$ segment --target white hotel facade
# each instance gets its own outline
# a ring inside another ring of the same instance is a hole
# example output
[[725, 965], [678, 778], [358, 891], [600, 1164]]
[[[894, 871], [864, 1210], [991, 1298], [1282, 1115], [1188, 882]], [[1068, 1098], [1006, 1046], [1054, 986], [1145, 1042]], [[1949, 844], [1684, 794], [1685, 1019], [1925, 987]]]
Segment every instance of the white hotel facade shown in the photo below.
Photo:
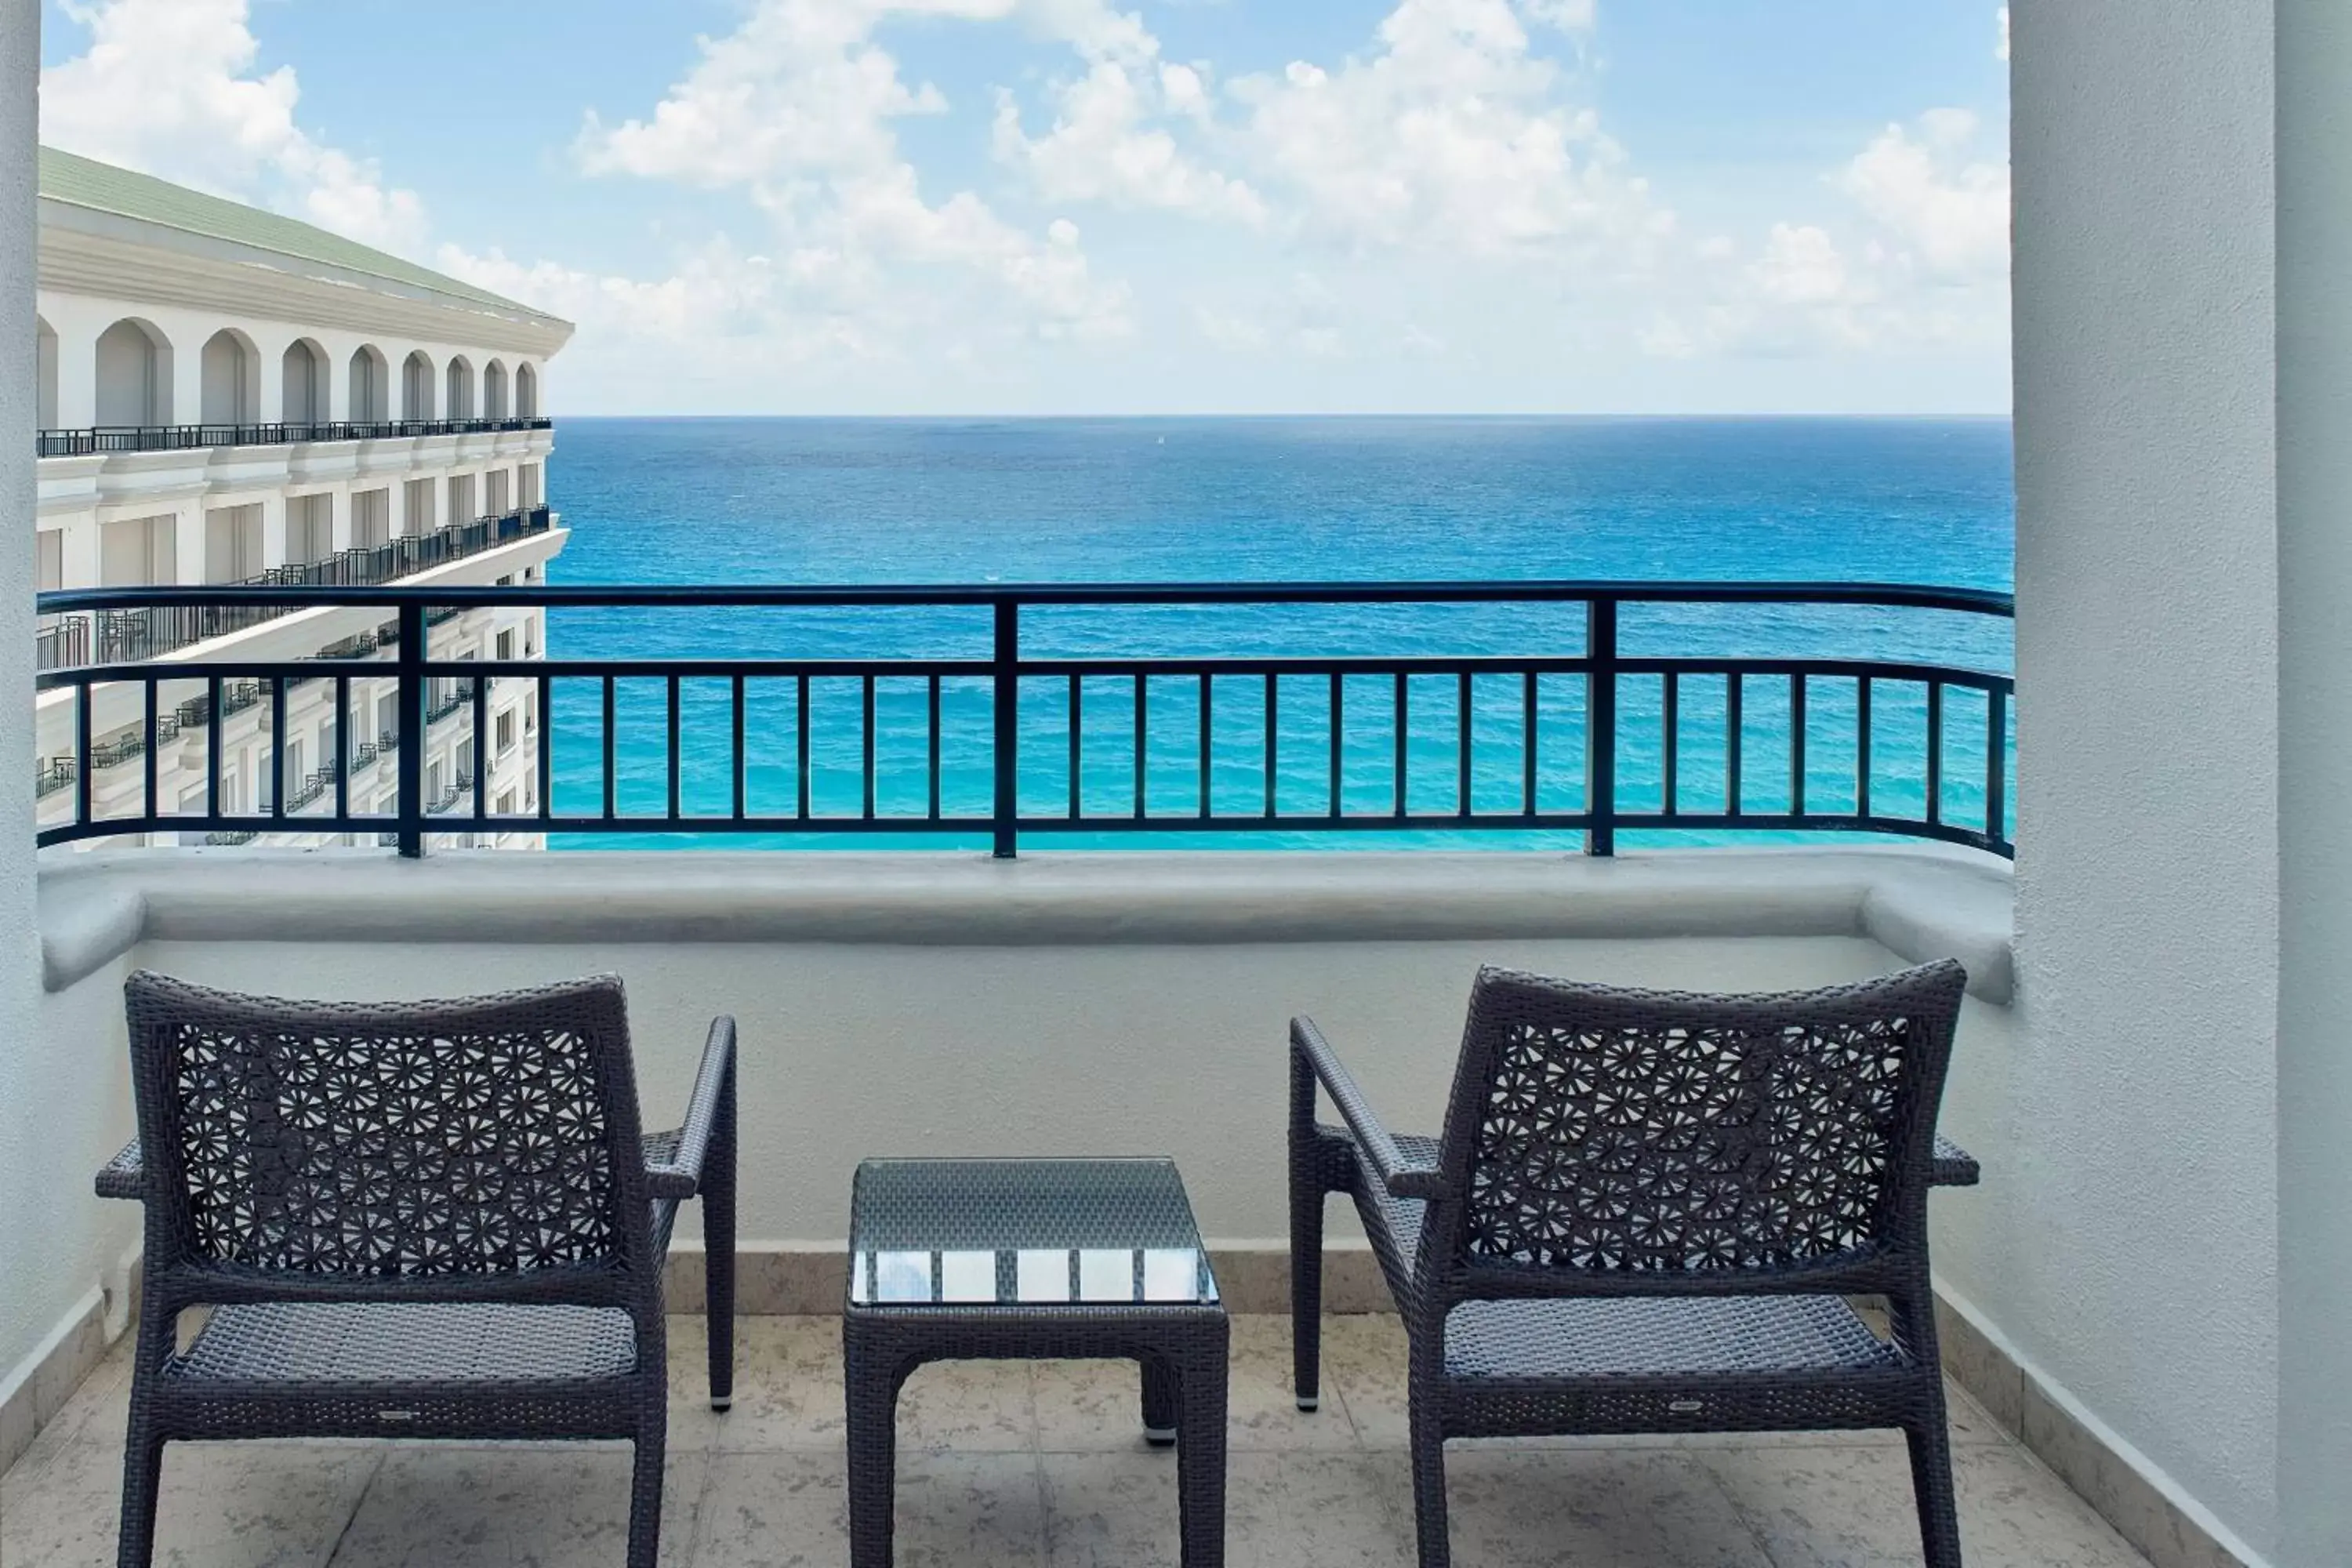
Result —
[[[46, 148], [39, 161], [37, 582], [41, 589], [241, 584], [481, 585], [541, 582], [566, 535], [547, 504], [547, 363], [571, 337], [571, 324], [313, 226]], [[226, 682], [219, 786], [226, 814], [330, 812], [339, 767], [354, 814], [390, 813], [404, 733], [393, 681], [353, 680], [340, 715], [331, 679], [291, 684], [283, 700], [283, 769], [271, 765], [277, 699], [254, 683]], [[394, 626], [381, 609], [205, 612], [178, 607], [44, 616], [38, 631], [38, 664], [394, 656]], [[462, 831], [457, 820], [474, 816], [474, 702], [456, 688], [430, 702], [425, 739], [426, 803], [454, 823], [435, 847], [538, 847], [539, 835]], [[140, 816], [146, 798], [148, 720], [139, 688], [100, 688], [90, 718], [89, 811], [96, 816]], [[541, 715], [531, 682], [501, 681], [488, 695], [487, 809], [499, 815], [538, 809]], [[205, 743], [208, 682], [194, 679], [159, 698], [154, 768], [158, 813], [201, 810], [212, 785]], [[537, 658], [544, 649], [543, 612], [503, 607], [436, 613], [430, 635], [433, 658]], [[37, 724], [37, 798], [43, 825], [73, 819], [81, 797], [74, 692], [43, 692]], [[350, 837], [289, 832], [269, 840], [296, 847], [347, 843]]]

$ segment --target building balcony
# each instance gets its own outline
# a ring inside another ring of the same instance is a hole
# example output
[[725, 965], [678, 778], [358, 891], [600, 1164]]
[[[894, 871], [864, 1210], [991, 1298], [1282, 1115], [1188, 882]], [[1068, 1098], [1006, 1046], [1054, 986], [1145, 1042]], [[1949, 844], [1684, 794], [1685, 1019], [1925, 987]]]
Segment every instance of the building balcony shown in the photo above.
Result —
[[37, 434], [37, 456], [43, 458], [547, 430], [554, 424], [549, 416], [515, 416], [448, 419], [204, 424], [172, 426], [124, 426], [40, 430]]

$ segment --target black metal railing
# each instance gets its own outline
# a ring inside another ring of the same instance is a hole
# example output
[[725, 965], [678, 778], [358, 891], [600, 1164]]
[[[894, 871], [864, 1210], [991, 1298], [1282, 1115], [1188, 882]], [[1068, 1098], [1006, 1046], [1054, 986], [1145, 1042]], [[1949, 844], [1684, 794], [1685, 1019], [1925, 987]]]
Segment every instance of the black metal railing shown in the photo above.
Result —
[[[259, 815], [161, 810], [152, 773], [142, 810], [100, 817], [90, 810], [92, 738], [96, 703], [137, 698], [128, 722], [153, 742], [163, 686], [207, 680], [200, 723], [236, 692], [331, 677], [344, 715], [352, 679], [396, 680], [404, 731], [470, 705], [475, 745], [468, 771], [428, 799], [423, 746], [402, 749], [393, 812], [353, 815], [341, 757], [330, 765], [335, 803], [291, 831], [389, 834], [408, 856], [459, 819], [476, 830], [577, 834], [963, 836], [1011, 857], [1024, 837], [1211, 832], [1222, 835], [1554, 831], [1580, 834], [1589, 853], [1609, 856], [1627, 831], [1897, 835], [2010, 854], [2013, 684], [2003, 636], [1958, 638], [1981, 650], [1975, 663], [1785, 651], [1810, 616], [1943, 613], [1974, 633], [2014, 612], [2007, 594], [1868, 584], [1486, 583], [1080, 586], [239, 588], [87, 590], [41, 595], [46, 615], [117, 611], [229, 614], [336, 605], [392, 611], [388, 659], [105, 663], [39, 672], [40, 690], [73, 690], [74, 749], [41, 765], [77, 795], [72, 818], [39, 829], [41, 844], [158, 831], [285, 831], [285, 802]], [[975, 653], [486, 660], [430, 658], [428, 616], [487, 607], [673, 612], [713, 627], [717, 610], [933, 611], [970, 621]], [[1357, 618], [1433, 606], [1551, 606], [1568, 617], [1503, 654], [1065, 655], [1051, 650], [1076, 614], [1360, 606]], [[488, 810], [489, 702], [498, 681], [537, 690], [537, 798], [520, 814]], [[630, 758], [635, 779], [648, 745], [663, 777], [636, 805], [624, 801], [620, 690], [657, 692]], [[554, 752], [558, 692], [577, 702], [562, 778]], [[1762, 626], [1770, 652], [1732, 655], [1707, 647]], [[821, 806], [815, 784], [825, 771], [856, 781], [837, 808]], [[216, 803], [222, 748], [216, 722], [202, 754]], [[812, 712], [817, 695], [856, 719], [828, 727]], [[754, 797], [778, 779], [793, 785], [789, 805]], [[691, 757], [684, 718], [689, 692], [697, 705]], [[1859, 646], [1889, 647], [1873, 626]]]
[[[219, 604], [188, 602], [183, 590], [164, 590], [163, 602], [45, 617], [37, 631], [37, 669], [52, 669], [96, 664], [135, 663], [162, 657], [206, 639], [250, 628], [307, 605], [262, 598]], [[318, 562], [276, 568], [234, 586], [253, 588], [363, 586], [386, 584], [545, 532], [552, 526], [552, 512], [543, 505], [446, 526], [428, 533], [398, 537], [377, 545], [354, 547]]]
[[552, 428], [551, 417], [514, 416], [455, 419], [245, 423], [208, 423], [166, 426], [121, 426], [39, 430], [37, 434], [37, 456], [44, 458], [272, 445], [541, 430]]

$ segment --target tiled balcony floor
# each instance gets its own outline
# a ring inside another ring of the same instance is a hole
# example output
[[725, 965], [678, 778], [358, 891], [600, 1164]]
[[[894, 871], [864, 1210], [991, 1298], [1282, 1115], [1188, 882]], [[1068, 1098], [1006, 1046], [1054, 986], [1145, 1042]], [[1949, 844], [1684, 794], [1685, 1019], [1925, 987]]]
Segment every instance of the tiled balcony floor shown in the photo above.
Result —
[[[1865, 1568], [1920, 1562], [1906, 1454], [1893, 1433], [1824, 1437], [1513, 1441], [1449, 1447], [1454, 1549], [1464, 1568], [1572, 1563], [1581, 1568]], [[157, 1563], [179, 1568], [617, 1568], [622, 1557], [629, 1459], [626, 1447], [325, 1443], [174, 1446], [167, 1451]], [[972, 1568], [1174, 1563], [1174, 1458], [1142, 1444], [1132, 1368], [1092, 1363], [941, 1363], [916, 1374], [900, 1408], [898, 1563]], [[1402, 1330], [1390, 1317], [1329, 1320], [1323, 1410], [1301, 1415], [1289, 1397], [1287, 1320], [1244, 1316], [1234, 1321], [1227, 1560], [1238, 1568], [1390, 1568], [1412, 1563]], [[675, 1374], [663, 1563], [723, 1568], [846, 1563], [837, 1320], [745, 1319], [735, 1409], [715, 1416], [702, 1397], [703, 1320], [678, 1318], [672, 1333]], [[0, 1563], [11, 1568], [102, 1568], [113, 1561], [127, 1371], [118, 1351], [0, 1485]], [[2126, 1568], [2144, 1561], [2051, 1473], [1955, 1390], [1956, 1470], [1969, 1568]]]

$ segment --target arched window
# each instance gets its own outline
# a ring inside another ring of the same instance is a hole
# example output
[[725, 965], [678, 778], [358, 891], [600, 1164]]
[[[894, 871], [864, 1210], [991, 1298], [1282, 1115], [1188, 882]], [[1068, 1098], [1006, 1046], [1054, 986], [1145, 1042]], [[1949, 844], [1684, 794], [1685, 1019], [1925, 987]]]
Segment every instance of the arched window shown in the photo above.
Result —
[[124, 319], [110, 326], [98, 338], [95, 350], [96, 423], [102, 426], [143, 426], [169, 425], [172, 419], [172, 351], [168, 340], [150, 323], [137, 319]]
[[538, 375], [534, 366], [526, 362], [518, 365], [515, 374], [515, 408], [518, 417], [533, 418], [539, 416], [538, 396]]
[[403, 363], [402, 418], [413, 421], [431, 420], [435, 417], [434, 369], [431, 360], [422, 350], [411, 352]]
[[306, 338], [289, 344], [283, 357], [283, 420], [289, 424], [324, 424], [330, 419], [329, 360], [322, 348]]
[[502, 363], [494, 359], [486, 365], [483, 374], [483, 416], [492, 419], [502, 419], [508, 416], [508, 374]]
[[205, 425], [236, 426], [258, 422], [260, 356], [249, 339], [234, 329], [222, 329], [206, 341], [201, 352], [200, 421]]
[[36, 315], [37, 375], [37, 427], [43, 429], [56, 428], [58, 421], [58, 341], [56, 333], [47, 321]]
[[389, 419], [389, 372], [386, 358], [373, 344], [363, 344], [353, 353], [350, 364], [350, 419], [355, 422], [378, 423]]
[[451, 358], [446, 370], [446, 417], [453, 421], [474, 418], [474, 374], [469, 363], [463, 355]]

